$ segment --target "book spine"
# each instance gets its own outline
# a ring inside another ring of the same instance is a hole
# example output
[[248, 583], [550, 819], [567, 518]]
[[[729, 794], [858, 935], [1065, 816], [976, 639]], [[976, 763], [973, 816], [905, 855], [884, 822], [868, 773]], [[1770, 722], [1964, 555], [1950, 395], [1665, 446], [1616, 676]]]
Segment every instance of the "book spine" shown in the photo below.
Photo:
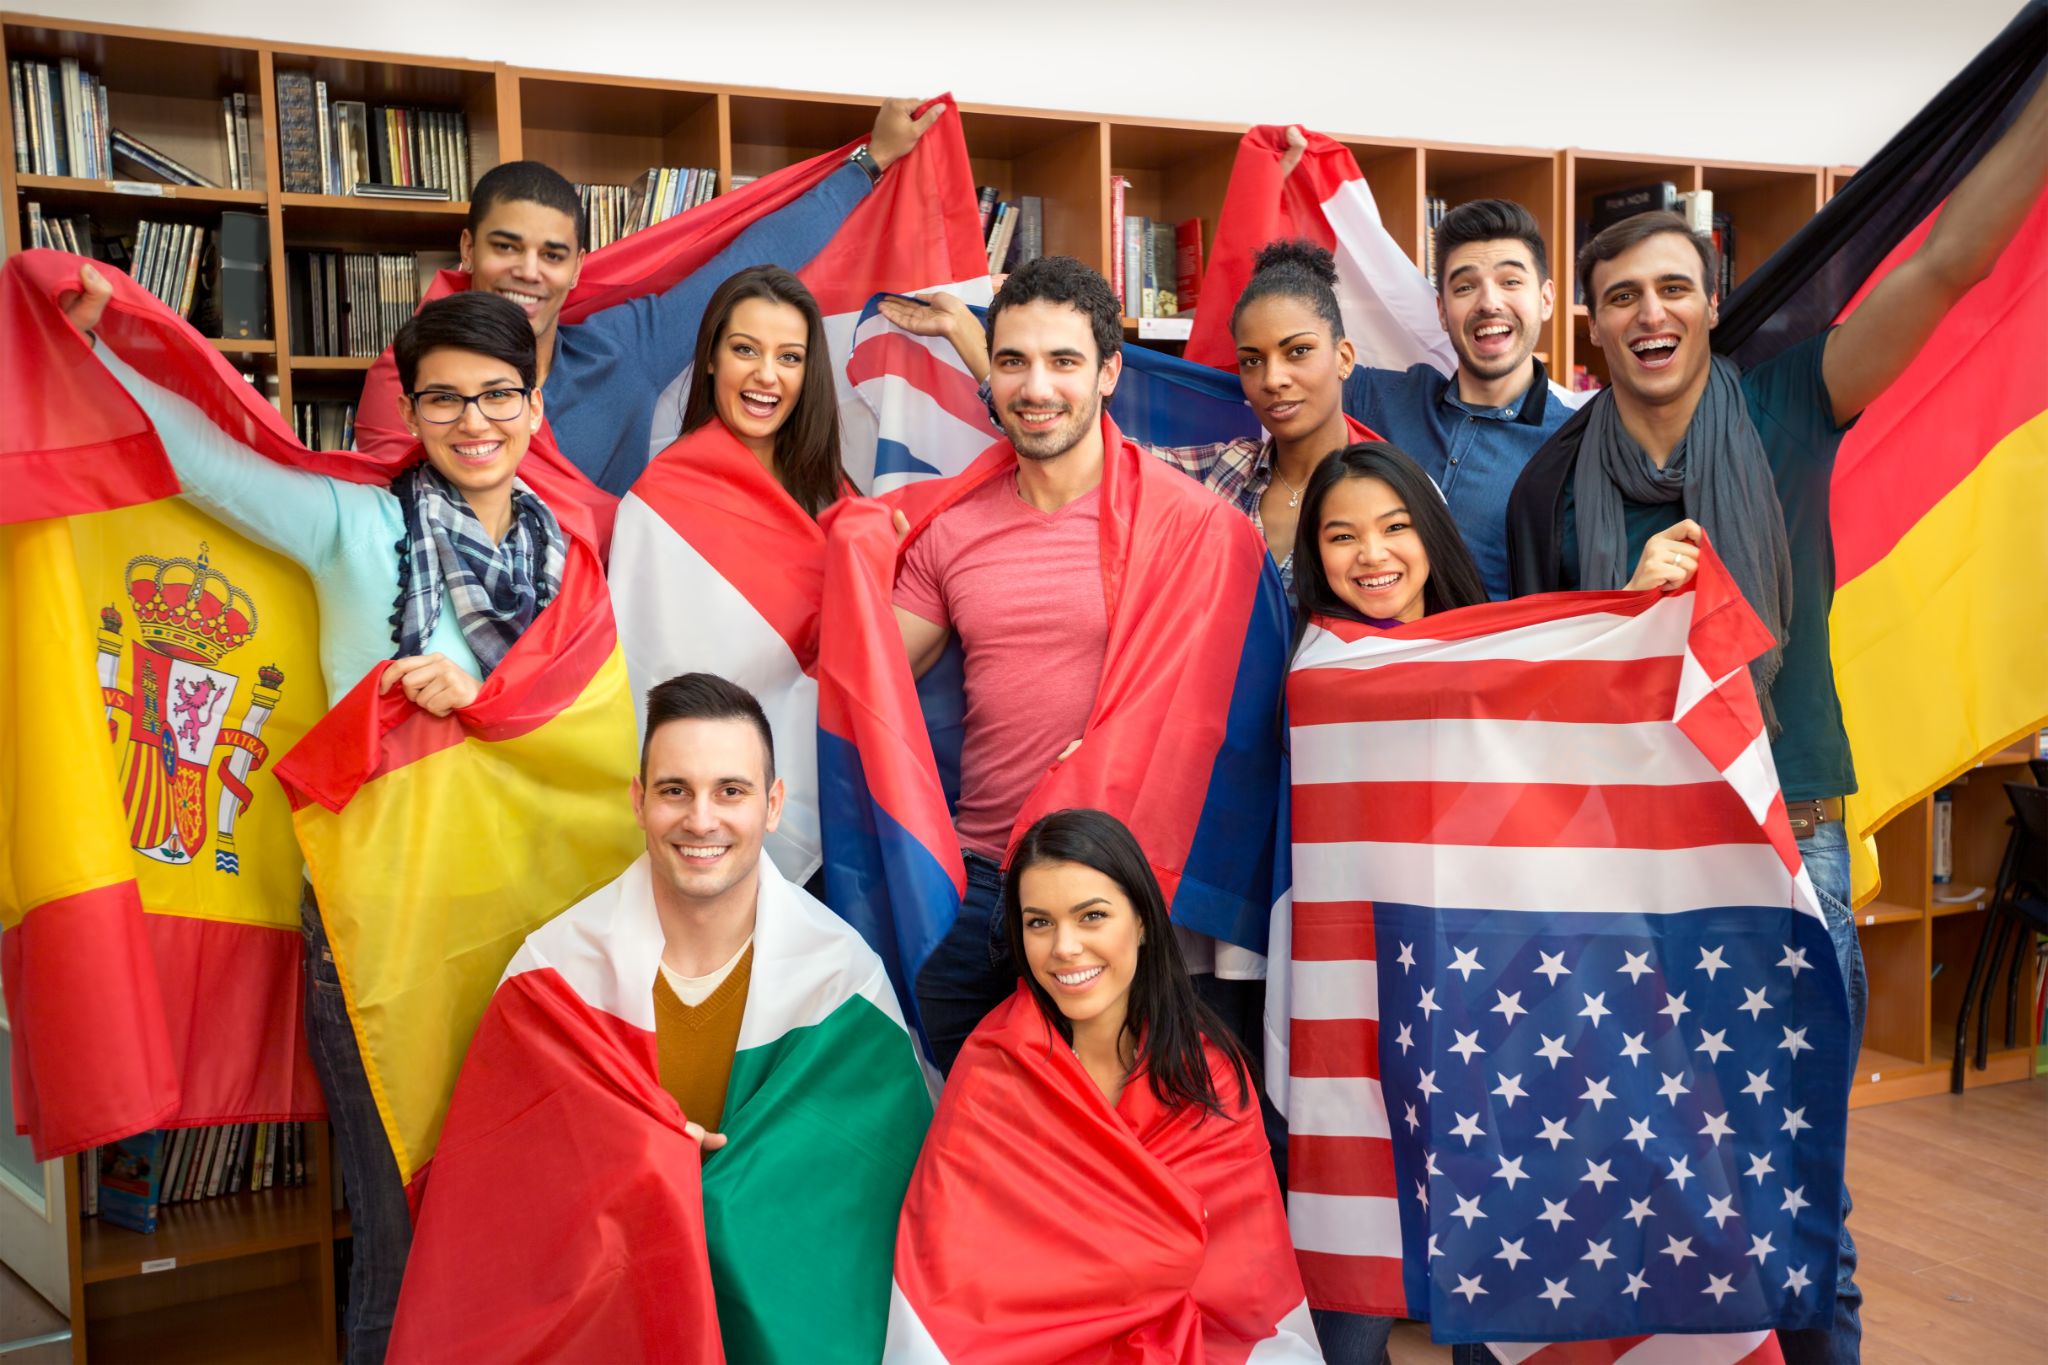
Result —
[[1141, 285], [1139, 298], [1141, 311], [1136, 315], [1140, 317], [1154, 317], [1158, 315], [1158, 264], [1156, 250], [1156, 235], [1149, 220], [1141, 220], [1145, 224], [1140, 246]]
[[76, 177], [84, 173], [81, 133], [81, 111], [78, 96], [79, 67], [76, 58], [61, 58], [59, 68], [59, 90], [64, 168], [60, 173]]
[[314, 83], [314, 98], [317, 138], [318, 172], [320, 184], [319, 193], [330, 195], [338, 193], [336, 168], [334, 167], [327, 82], [318, 79]]
[[980, 186], [977, 192], [977, 203], [980, 226], [986, 243], [990, 238], [992, 225], [998, 204], [998, 189], [993, 186]]
[[108, 92], [104, 83], [95, 81], [95, 92], [96, 155], [100, 178], [110, 178], [112, 172], [110, 139], [111, 127], [108, 109]]
[[62, 101], [61, 90], [53, 89], [54, 73], [49, 64], [39, 63], [35, 66], [43, 136], [43, 174], [62, 176], [66, 173], [64, 159], [63, 130], [60, 118]]
[[29, 228], [28, 239], [30, 248], [47, 247], [41, 204], [37, 201], [32, 200], [27, 203], [27, 211]]
[[1125, 213], [1127, 178], [1113, 175], [1111, 181], [1112, 261], [1112, 291], [1120, 300], [1127, 299], [1125, 271]]
[[254, 155], [251, 143], [251, 130], [248, 118], [248, 100], [245, 92], [237, 91], [232, 97], [236, 135], [236, 152], [241, 189], [252, 190], [256, 187], [253, 171]]
[[22, 64], [17, 60], [9, 60], [8, 65], [11, 124], [17, 173], [32, 173], [27, 115], [24, 102], [24, 89], [22, 77]]
[[458, 111], [453, 115], [453, 124], [455, 141], [456, 183], [453, 197], [465, 201], [469, 198], [473, 184], [469, 159], [469, 140], [465, 113]]
[[1123, 263], [1124, 279], [1123, 302], [1127, 317], [1142, 317], [1143, 258], [1147, 236], [1144, 218], [1136, 216], [1126, 216], [1124, 223]]
[[303, 72], [286, 72], [276, 77], [281, 165], [284, 191], [295, 193], [318, 193], [320, 183], [317, 163], [318, 149], [316, 126], [314, 122], [312, 79]]

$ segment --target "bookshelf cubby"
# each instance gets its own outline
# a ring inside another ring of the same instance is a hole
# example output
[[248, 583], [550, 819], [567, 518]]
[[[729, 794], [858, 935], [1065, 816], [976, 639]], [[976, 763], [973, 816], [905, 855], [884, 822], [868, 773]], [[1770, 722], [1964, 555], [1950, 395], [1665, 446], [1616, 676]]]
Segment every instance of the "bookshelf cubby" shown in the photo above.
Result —
[[726, 149], [726, 100], [720, 93], [654, 81], [616, 81], [521, 70], [511, 75], [520, 132], [520, 157], [549, 163], [575, 183], [632, 185], [650, 166], [720, 169], [722, 185], [731, 172], [721, 165]]
[[[329, 1134], [325, 1122], [307, 1122], [306, 1183], [162, 1205], [156, 1232], [143, 1234], [95, 1218], [73, 1217], [66, 1231], [71, 1270], [72, 1361], [144, 1359], [176, 1365], [278, 1361], [332, 1362], [337, 1354], [334, 1242], [347, 1234], [333, 1210]], [[66, 1157], [63, 1164], [73, 1209], [81, 1208], [80, 1157]]]

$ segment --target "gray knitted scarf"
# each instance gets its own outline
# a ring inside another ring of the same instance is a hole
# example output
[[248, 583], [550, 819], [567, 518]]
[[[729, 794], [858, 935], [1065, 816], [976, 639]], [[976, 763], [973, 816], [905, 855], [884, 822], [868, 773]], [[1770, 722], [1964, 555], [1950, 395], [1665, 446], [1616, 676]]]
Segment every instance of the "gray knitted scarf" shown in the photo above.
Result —
[[1784, 519], [1768, 459], [1741, 392], [1738, 368], [1718, 355], [1685, 434], [1660, 470], [1625, 428], [1611, 394], [1601, 396], [1591, 407], [1574, 476], [1580, 586], [1593, 590], [1623, 588], [1637, 567], [1629, 552], [1624, 502], [1643, 504], [1682, 503], [1683, 514], [1704, 527], [1716, 551], [1777, 644], [1750, 665], [1769, 735], [1780, 731], [1771, 698], [1793, 612], [1793, 584]]

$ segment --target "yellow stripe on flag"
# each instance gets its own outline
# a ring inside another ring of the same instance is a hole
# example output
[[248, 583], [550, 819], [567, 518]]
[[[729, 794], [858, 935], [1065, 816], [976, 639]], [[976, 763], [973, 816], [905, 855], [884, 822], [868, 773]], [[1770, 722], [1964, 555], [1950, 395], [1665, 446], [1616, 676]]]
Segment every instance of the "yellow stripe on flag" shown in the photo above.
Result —
[[0, 527], [0, 696], [0, 818], [7, 835], [0, 843], [0, 928], [15, 928], [33, 907], [132, 879], [135, 874], [124, 834], [126, 823], [116, 790], [113, 749], [108, 743], [93, 662], [91, 614], [81, 587], [71, 528], [64, 518]]
[[637, 769], [636, 725], [623, 653], [616, 645], [578, 699], [543, 725], [515, 738], [492, 742], [472, 738], [365, 783], [338, 815], [310, 802], [295, 817], [367, 1070], [403, 1177], [408, 1183], [432, 1155], [464, 1053], [507, 963], [529, 932], [615, 878], [644, 846], [630, 807], [629, 785]]
[[1877, 563], [1837, 590], [1830, 622], [1836, 679], [1860, 786], [1846, 803], [1855, 905], [1874, 897], [1880, 886], [1873, 833], [1893, 816], [2048, 718], [2048, 536], [2041, 521], [2048, 508], [2048, 412], [2012, 431]]

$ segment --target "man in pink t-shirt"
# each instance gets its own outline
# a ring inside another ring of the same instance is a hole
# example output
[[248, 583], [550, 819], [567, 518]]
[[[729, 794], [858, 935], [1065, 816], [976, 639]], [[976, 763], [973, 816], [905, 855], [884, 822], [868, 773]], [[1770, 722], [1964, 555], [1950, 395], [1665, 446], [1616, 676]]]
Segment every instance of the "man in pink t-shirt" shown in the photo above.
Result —
[[966, 711], [956, 829], [965, 856], [968, 886], [960, 917], [920, 974], [917, 989], [927, 1033], [943, 1070], [981, 1018], [1014, 989], [1000, 921], [1001, 864], [1019, 811], [1048, 770], [1078, 743], [1095, 702], [1106, 650], [1108, 626], [1099, 544], [1104, 409], [1121, 373], [1122, 307], [1100, 275], [1069, 257], [1043, 257], [1012, 273], [990, 307], [993, 406], [1019, 459], [1015, 476], [994, 479], [939, 515], [906, 553], [894, 592], [895, 611], [913, 672], [922, 677], [956, 634], [964, 652]]

